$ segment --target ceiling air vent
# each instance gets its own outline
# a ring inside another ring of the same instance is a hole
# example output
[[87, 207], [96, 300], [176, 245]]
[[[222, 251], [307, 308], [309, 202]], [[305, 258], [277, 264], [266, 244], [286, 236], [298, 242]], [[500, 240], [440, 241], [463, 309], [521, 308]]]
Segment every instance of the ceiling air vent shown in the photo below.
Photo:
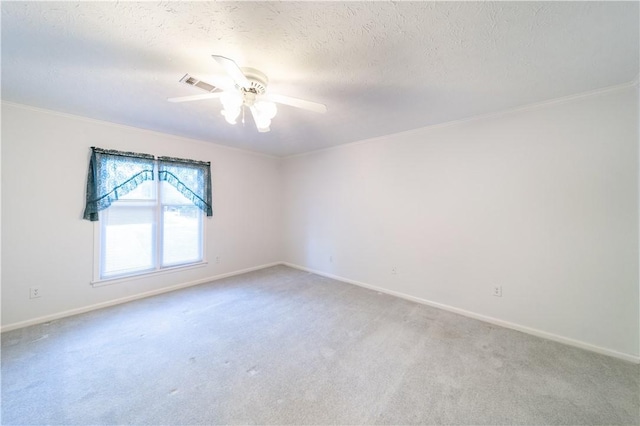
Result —
[[217, 87], [205, 82], [198, 79], [188, 74], [184, 74], [186, 75], [179, 81], [191, 86], [197, 87], [207, 92], [213, 92], [217, 90]]

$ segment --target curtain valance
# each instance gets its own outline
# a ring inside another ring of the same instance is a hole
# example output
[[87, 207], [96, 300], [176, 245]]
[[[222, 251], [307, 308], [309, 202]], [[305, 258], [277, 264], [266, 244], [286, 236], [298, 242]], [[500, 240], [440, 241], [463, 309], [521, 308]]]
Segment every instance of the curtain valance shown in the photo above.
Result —
[[[83, 217], [88, 220], [98, 221], [98, 212], [109, 207], [112, 203], [136, 188], [140, 184], [148, 180], [154, 180], [156, 159], [153, 155], [104, 149], [93, 147], [88, 170], [85, 211]], [[167, 182], [173, 186], [196, 206], [205, 212], [208, 216], [212, 216], [212, 203], [210, 163], [186, 159], [167, 157], [157, 158], [159, 180]]]
[[159, 157], [158, 162], [159, 170], [158, 175], [160, 181], [166, 181], [178, 190], [184, 196], [209, 216], [212, 216], [212, 201], [211, 188], [210, 163], [192, 160], [169, 157]]
[[154, 179], [154, 159], [152, 155], [103, 149], [92, 147], [92, 153], [90, 161], [87, 180], [86, 203], [83, 219], [98, 221], [98, 212], [109, 207], [112, 203], [128, 193], [145, 181]]

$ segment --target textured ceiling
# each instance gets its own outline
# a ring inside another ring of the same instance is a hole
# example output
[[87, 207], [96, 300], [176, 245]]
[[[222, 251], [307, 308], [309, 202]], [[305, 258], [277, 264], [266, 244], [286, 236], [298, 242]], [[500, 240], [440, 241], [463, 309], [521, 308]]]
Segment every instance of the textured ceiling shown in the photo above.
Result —
[[[445, 122], [628, 82], [639, 75], [639, 2], [167, 2], [61, 2], [2, 2], [2, 99], [8, 101], [284, 156]], [[216, 54], [232, 57], [241, 66], [257, 67], [270, 77], [269, 92], [326, 103], [329, 112], [324, 115], [281, 105], [268, 133], [258, 133], [249, 119], [245, 126], [227, 124], [221, 115], [219, 99], [176, 104], [167, 102], [165, 98], [205, 93], [178, 82], [186, 72], [212, 83], [224, 83], [225, 75], [210, 55]]]

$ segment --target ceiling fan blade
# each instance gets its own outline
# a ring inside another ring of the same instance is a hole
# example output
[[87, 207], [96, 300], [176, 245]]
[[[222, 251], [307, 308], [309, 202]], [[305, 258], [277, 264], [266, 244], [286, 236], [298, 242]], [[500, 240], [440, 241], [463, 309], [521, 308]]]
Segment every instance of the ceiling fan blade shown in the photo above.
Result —
[[176, 103], [191, 101], [211, 99], [220, 98], [223, 92], [216, 92], [214, 93], [210, 93], [195, 95], [179, 97], [168, 98], [167, 101]]
[[232, 60], [226, 57], [217, 55], [212, 55], [213, 58], [224, 68], [227, 73], [233, 80], [237, 85], [244, 88], [250, 88], [250, 83], [238, 65]]
[[272, 94], [267, 94], [265, 97], [270, 101], [291, 106], [319, 113], [326, 113], [327, 109], [326, 105], [314, 102], [291, 97], [282, 95]]

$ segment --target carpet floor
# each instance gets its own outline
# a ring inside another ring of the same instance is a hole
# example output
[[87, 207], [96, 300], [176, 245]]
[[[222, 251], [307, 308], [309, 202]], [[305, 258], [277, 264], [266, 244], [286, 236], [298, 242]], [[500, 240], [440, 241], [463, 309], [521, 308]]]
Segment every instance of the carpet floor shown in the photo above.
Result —
[[258, 424], [636, 424], [640, 422], [640, 366], [592, 353], [283, 266], [278, 266], [2, 334], [2, 424], [126, 424], [137, 425]]

